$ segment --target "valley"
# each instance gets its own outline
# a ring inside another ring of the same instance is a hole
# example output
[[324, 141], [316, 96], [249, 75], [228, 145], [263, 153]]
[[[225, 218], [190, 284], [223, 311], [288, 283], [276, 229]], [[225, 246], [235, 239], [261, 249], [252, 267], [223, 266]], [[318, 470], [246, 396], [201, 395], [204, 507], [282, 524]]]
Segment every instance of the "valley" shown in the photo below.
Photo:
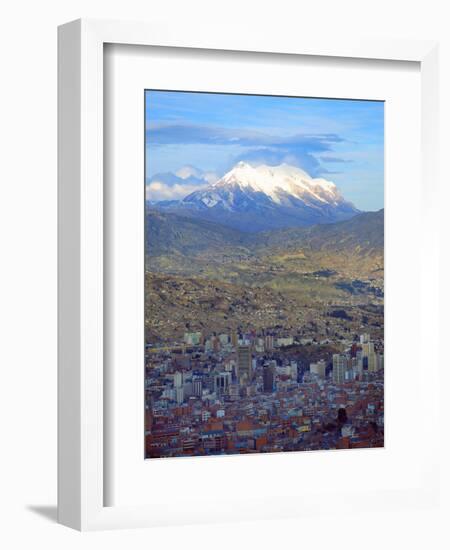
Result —
[[[181, 336], [187, 330], [202, 330], [213, 325], [216, 331], [246, 330], [250, 327], [265, 329], [280, 326], [291, 332], [301, 327], [308, 333], [308, 322], [315, 320], [310, 332], [316, 337], [325, 339], [330, 333], [356, 331], [364, 324], [370, 325], [372, 332], [382, 332], [383, 322], [384, 273], [383, 262], [383, 234], [384, 212], [364, 213], [346, 221], [303, 228], [293, 228], [257, 233], [246, 233], [217, 224], [153, 210], [149, 207], [147, 214], [146, 332], [148, 341], [160, 341]], [[342, 309], [349, 313], [342, 318], [333, 316], [333, 310]]]

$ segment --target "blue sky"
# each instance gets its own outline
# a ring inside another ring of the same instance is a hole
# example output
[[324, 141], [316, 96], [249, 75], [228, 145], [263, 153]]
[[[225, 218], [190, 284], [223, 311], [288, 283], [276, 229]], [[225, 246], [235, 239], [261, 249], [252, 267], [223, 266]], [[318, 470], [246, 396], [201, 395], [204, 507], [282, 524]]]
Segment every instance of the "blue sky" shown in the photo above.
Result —
[[[284, 162], [298, 166], [314, 177], [323, 177], [332, 181], [338, 186], [345, 198], [362, 210], [378, 210], [384, 206], [384, 108], [383, 102], [365, 101], [177, 92], [147, 91], [145, 104], [146, 128], [146, 181], [161, 180], [158, 198], [181, 198], [186, 188], [186, 195], [205, 183], [203, 179], [205, 172], [207, 181], [213, 181], [216, 176], [221, 176], [240, 160], [256, 164], [276, 165]], [[184, 171], [183, 178], [158, 177], [154, 178], [155, 174], [177, 173], [185, 165], [196, 167], [190, 171]]]

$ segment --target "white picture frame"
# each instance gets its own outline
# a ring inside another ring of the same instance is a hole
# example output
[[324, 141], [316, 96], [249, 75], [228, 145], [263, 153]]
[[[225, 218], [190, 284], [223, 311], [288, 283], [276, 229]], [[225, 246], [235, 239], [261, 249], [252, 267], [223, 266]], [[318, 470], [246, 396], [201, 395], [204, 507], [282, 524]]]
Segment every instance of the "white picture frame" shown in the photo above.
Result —
[[[299, 55], [415, 62], [420, 64], [422, 98], [421, 102], [422, 184], [423, 207], [421, 224], [427, 227], [427, 240], [437, 238], [436, 206], [438, 138], [438, 44], [432, 41], [341, 38], [312, 38], [308, 35], [267, 37], [256, 33], [231, 33], [219, 26], [209, 30], [201, 37], [192, 37], [187, 29], [177, 27], [176, 33], [152, 23], [80, 20], [60, 26], [58, 37], [59, 135], [58, 148], [59, 212], [58, 235], [59, 302], [58, 401], [58, 515], [60, 523], [81, 530], [138, 527], [208, 521], [214, 521], [214, 514], [188, 512], [184, 518], [167, 508], [156, 514], [154, 508], [145, 505], [125, 506], [105, 506], [104, 441], [104, 304], [103, 296], [104, 274], [103, 113], [104, 81], [103, 76], [104, 44], [123, 44]], [[424, 478], [420, 486], [391, 495], [390, 506], [402, 506], [407, 502], [436, 502], [439, 480], [437, 470]], [[423, 284], [431, 285], [436, 291], [437, 251], [434, 247], [421, 265]], [[259, 519], [267, 516], [263, 501], [255, 501], [251, 509], [235, 505], [235, 512], [225, 519]], [[319, 509], [318, 500], [313, 506], [303, 502], [294, 510], [279, 502], [280, 515], [299, 515]], [[438, 315], [438, 297], [434, 294], [422, 305], [421, 314], [431, 318]], [[437, 381], [437, 359], [430, 367], [430, 376]], [[437, 402], [431, 394], [429, 404]], [[437, 409], [429, 413], [437, 415]]]

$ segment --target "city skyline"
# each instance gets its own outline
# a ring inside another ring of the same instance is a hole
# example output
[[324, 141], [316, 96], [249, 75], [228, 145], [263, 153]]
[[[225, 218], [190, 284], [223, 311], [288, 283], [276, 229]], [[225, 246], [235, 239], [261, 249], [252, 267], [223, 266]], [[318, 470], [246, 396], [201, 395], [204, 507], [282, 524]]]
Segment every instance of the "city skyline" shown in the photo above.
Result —
[[[146, 422], [146, 458], [226, 454], [382, 447], [384, 443], [384, 360], [382, 339], [372, 340], [370, 334], [364, 333], [342, 342], [343, 351], [327, 356], [320, 352], [321, 358], [307, 363], [299, 362], [293, 350], [294, 346], [320, 346], [334, 344], [329, 338], [315, 344], [313, 338], [299, 338], [272, 330], [266, 334], [254, 331], [246, 334], [236, 330], [231, 333], [185, 332], [181, 342], [175, 342], [159, 347], [148, 347], [146, 396], [152, 412], [147, 407]], [[161, 398], [156, 401], [152, 396], [159, 395], [160, 380], [166, 380]]]

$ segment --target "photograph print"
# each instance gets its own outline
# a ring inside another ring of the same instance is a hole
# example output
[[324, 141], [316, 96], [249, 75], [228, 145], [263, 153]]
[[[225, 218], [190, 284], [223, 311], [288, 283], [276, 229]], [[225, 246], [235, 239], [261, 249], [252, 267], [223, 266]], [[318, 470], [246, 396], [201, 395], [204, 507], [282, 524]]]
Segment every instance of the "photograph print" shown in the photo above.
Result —
[[145, 459], [160, 458], [384, 447], [384, 103], [379, 101], [147, 90], [145, 94]]

